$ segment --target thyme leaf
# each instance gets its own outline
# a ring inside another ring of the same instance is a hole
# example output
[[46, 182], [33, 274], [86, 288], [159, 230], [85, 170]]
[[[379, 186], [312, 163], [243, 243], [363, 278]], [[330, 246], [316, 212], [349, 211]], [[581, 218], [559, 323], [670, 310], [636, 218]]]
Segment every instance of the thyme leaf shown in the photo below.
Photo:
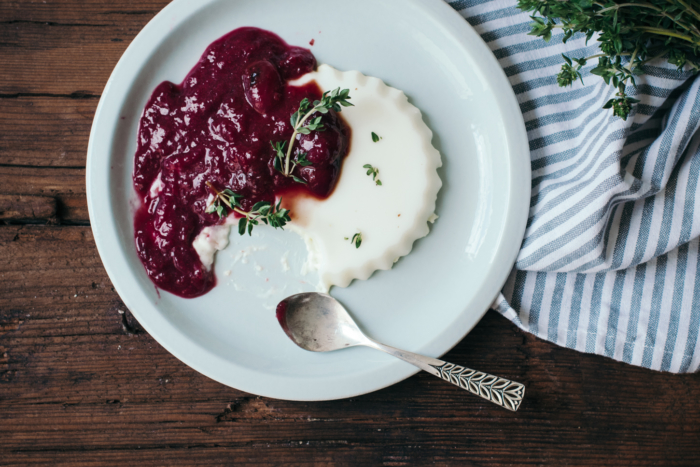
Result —
[[356, 248], [359, 248], [361, 246], [362, 240], [362, 235], [359, 231], [358, 233], [354, 234], [350, 242], [354, 244]]
[[374, 167], [370, 164], [366, 164], [362, 167], [367, 169], [366, 175], [370, 176], [371, 175], [377, 186], [381, 186], [382, 184], [381, 180], [377, 179], [379, 173], [379, 169], [375, 167]]

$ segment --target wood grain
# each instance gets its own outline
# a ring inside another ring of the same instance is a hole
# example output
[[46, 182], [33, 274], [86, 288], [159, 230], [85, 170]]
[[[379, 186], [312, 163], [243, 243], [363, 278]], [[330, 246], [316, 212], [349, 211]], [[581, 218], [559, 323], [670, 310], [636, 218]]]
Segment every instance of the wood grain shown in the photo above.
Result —
[[0, 98], [0, 161], [0, 165], [10, 165], [32, 167], [52, 167], [81, 168], [85, 166], [87, 146], [92, 122], [98, 99], [42, 96], [32, 97]]
[[[161, 348], [141, 327], [115, 293], [94, 246], [85, 203], [85, 156], [92, 117], [108, 76], [128, 44], [152, 16], [169, 2], [162, 0], [0, 0], [0, 212], [16, 225], [0, 225], [0, 380], [0, 465], [186, 465], [633, 465], [700, 465], [700, 376], [657, 373], [551, 345], [521, 331], [493, 311], [444, 358], [526, 383], [528, 397], [515, 415], [491, 405], [423, 373], [373, 394], [341, 401], [302, 403], [261, 398], [222, 386], [193, 371]], [[49, 220], [56, 225], [28, 225]]]
[[0, 73], [0, 95], [7, 97], [26, 95], [48, 95], [79, 98], [92, 98], [99, 97], [114, 66], [128, 44], [138, 32], [140, 27], [78, 25], [25, 22], [0, 23], [0, 35], [3, 45], [0, 49], [0, 61], [5, 69], [10, 69], [13, 73]]
[[0, 195], [0, 220], [8, 221], [51, 220], [55, 219], [56, 215], [56, 198], [37, 196], [5, 195]]
[[34, 23], [65, 24], [75, 25], [79, 24], [100, 25], [104, 26], [140, 24], [142, 26], [170, 2], [166, 0], [121, 0], [111, 1], [97, 0], [19, 1], [15, 0], [0, 2], [0, 23], [19, 24], [30, 22]]
[[13, 166], [0, 166], [0, 194], [9, 195], [15, 194], [28, 195], [49, 196], [56, 199], [58, 215], [62, 221], [75, 223], [88, 222], [89, 218], [85, 193], [85, 170], [81, 168], [77, 169], [56, 167], [52, 168]]

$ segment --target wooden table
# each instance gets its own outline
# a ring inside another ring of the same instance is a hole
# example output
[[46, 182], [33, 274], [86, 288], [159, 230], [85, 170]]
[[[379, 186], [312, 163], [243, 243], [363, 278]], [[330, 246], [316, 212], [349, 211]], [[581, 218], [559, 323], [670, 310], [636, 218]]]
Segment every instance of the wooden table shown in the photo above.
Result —
[[700, 376], [662, 374], [557, 347], [524, 333], [492, 311], [445, 359], [524, 382], [528, 393], [519, 413], [509, 413], [423, 373], [370, 395], [347, 400], [315, 403], [288, 402], [257, 397], [215, 383], [176, 360], [142, 330], [116, 295], [98, 257], [89, 225], [84, 185], [86, 148], [93, 115], [107, 78], [125, 48], [147, 22], [168, 2], [164, 0], [0, 0], [0, 220], [0, 410], [0, 465], [48, 464], [53, 465], [299, 465], [423, 465], [540, 464], [563, 465], [700, 465]]

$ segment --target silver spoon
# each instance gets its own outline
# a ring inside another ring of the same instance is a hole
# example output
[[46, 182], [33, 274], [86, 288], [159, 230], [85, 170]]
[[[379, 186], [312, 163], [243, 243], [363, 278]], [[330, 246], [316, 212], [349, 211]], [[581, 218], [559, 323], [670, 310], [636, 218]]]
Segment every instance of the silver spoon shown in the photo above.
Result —
[[429, 357], [402, 350], [379, 343], [368, 337], [362, 332], [346, 310], [339, 302], [329, 295], [317, 293], [303, 293], [288, 297], [277, 305], [277, 317], [283, 329], [293, 342], [303, 349], [316, 352], [326, 352], [361, 345], [382, 351], [408, 362], [425, 371], [452, 383], [457, 386], [512, 411], [517, 411], [522, 401], [525, 389], [522, 384]]

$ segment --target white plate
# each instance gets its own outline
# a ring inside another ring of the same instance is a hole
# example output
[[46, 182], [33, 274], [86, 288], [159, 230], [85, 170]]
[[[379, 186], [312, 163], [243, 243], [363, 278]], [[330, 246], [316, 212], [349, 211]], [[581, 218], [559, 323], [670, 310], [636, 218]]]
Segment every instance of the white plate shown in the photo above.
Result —
[[[481, 318], [505, 282], [521, 243], [528, 212], [530, 185], [529, 150], [522, 117], [510, 85], [494, 56], [466, 21], [441, 0], [296, 0], [176, 0], [164, 9], [138, 35], [119, 62], [107, 84], [95, 116], [88, 150], [87, 188], [90, 217], [97, 247], [115, 289], [146, 330], [173, 355], [198, 371], [222, 383], [255, 394], [291, 400], [327, 400], [367, 393], [404, 380], [418, 369], [370, 349], [356, 348], [328, 354], [315, 354], [301, 350], [284, 336], [271, 309], [280, 298], [310, 287], [301, 283], [298, 268], [305, 254], [303, 243], [294, 233], [258, 228], [258, 238], [243, 239], [234, 233], [230, 239], [235, 243], [217, 257], [218, 286], [206, 296], [188, 301], [155, 289], [135, 253], [132, 216], [135, 197], [131, 177], [139, 117], [152, 91], [163, 79], [180, 83], [210, 43], [239, 26], [255, 26], [274, 31], [291, 44], [305, 46], [314, 38], [312, 50], [319, 62], [376, 76], [405, 92], [435, 133], [433, 144], [442, 152], [444, 167], [439, 171], [444, 184], [438, 198], [438, 219], [429, 236], [415, 243], [413, 252], [388, 271], [376, 273], [367, 281], [357, 281], [346, 289], [334, 289], [331, 293], [343, 302], [370, 335], [385, 343], [431, 356], [441, 356], [463, 338]], [[265, 244], [269, 247], [233, 264], [236, 251]], [[289, 250], [292, 271], [284, 273], [278, 257]], [[277, 289], [265, 288], [267, 278]]]

